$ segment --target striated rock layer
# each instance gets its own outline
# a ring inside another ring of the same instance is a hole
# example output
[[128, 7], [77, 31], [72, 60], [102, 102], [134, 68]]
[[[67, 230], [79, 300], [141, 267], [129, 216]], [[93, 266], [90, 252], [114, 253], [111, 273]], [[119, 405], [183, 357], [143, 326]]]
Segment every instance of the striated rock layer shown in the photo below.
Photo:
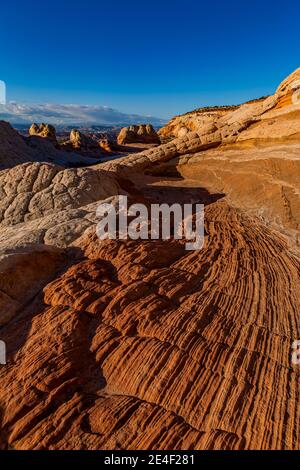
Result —
[[[293, 84], [300, 76], [299, 70], [284, 81], [273, 96], [221, 112], [210, 122], [195, 122], [179, 136], [171, 123], [160, 133], [170, 142], [137, 154], [93, 167], [67, 170], [47, 163], [25, 163], [0, 173], [0, 339], [6, 341], [8, 365], [0, 367], [0, 448], [29, 449], [300, 449], [300, 368], [291, 361], [291, 345], [300, 335], [300, 257], [298, 244], [299, 232], [299, 113], [293, 99]], [[98, 201], [114, 202], [116, 194], [128, 194], [133, 202], [201, 202], [205, 204], [205, 245], [200, 251], [185, 251], [185, 240], [151, 241], [99, 241], [95, 231]]]
[[22, 449], [241, 449], [299, 448], [299, 370], [290, 366], [290, 346], [299, 327], [299, 260], [288, 250], [285, 242], [257, 222], [237, 213], [224, 202], [219, 201], [206, 207], [206, 248], [198, 252], [186, 252], [181, 242], [168, 243], [156, 242], [100, 242], [91, 235], [80, 242], [85, 257], [45, 287], [33, 304], [0, 331], [8, 344], [10, 363], [1, 373], [2, 445]]

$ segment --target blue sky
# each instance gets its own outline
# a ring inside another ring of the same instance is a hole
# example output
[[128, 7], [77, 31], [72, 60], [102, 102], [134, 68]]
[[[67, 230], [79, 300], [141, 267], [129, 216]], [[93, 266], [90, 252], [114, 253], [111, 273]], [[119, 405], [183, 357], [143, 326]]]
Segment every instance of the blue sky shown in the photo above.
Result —
[[272, 93], [282, 79], [300, 65], [299, 54], [300, 37], [298, 24], [300, 9], [299, 1], [240, 1], [153, 0], [149, 1], [53, 0], [49, 3], [38, 0], [15, 0], [10, 2], [1, 3], [0, 54], [0, 79], [6, 81], [8, 100], [37, 103], [56, 103], [97, 104], [109, 106], [124, 112], [151, 115], [167, 118], [203, 105], [226, 104], [237, 103], [266, 94]]

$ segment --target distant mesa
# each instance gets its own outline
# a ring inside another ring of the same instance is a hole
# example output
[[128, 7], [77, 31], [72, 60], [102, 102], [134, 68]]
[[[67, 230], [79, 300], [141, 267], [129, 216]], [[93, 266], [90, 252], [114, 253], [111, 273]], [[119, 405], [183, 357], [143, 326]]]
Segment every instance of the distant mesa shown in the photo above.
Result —
[[123, 145], [133, 143], [157, 144], [161, 143], [158, 135], [151, 124], [142, 124], [140, 125], [132, 125], [128, 127], [125, 127], [121, 130], [117, 140], [119, 145]]

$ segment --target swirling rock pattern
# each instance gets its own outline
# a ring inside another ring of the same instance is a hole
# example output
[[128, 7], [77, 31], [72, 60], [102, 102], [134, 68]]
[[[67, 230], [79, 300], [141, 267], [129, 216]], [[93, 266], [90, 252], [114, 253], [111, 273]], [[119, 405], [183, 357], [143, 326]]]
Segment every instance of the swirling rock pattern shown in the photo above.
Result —
[[[226, 202], [217, 201], [206, 208], [206, 247], [199, 252], [186, 252], [181, 240], [168, 243], [168, 250], [163, 242], [100, 242], [92, 233], [81, 241], [84, 258], [46, 286], [34, 305], [1, 330], [9, 348], [10, 365], [1, 374], [2, 443], [20, 449], [112, 449], [240, 449], [299, 448], [299, 370], [290, 363], [291, 343], [300, 327], [298, 286], [300, 262], [288, 249], [285, 242], [258, 222], [243, 215], [228, 206]], [[16, 332], [19, 338], [16, 346]]]

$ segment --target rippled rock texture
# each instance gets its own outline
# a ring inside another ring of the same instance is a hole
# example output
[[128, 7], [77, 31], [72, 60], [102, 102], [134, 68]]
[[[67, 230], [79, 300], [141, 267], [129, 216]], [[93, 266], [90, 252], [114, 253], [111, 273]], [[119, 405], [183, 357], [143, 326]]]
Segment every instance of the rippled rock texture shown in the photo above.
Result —
[[182, 243], [142, 242], [101, 242], [91, 236], [82, 242], [82, 260], [62, 273], [44, 288], [33, 304], [0, 332], [8, 343], [10, 365], [1, 372], [2, 443], [20, 449], [119, 449], [240, 449], [297, 448], [299, 431], [299, 371], [290, 366], [290, 349], [295, 333], [299, 328], [299, 260], [290, 253], [284, 241], [259, 224], [229, 208], [225, 202], [218, 201], [206, 209], [206, 248], [198, 252], [186, 252]]

